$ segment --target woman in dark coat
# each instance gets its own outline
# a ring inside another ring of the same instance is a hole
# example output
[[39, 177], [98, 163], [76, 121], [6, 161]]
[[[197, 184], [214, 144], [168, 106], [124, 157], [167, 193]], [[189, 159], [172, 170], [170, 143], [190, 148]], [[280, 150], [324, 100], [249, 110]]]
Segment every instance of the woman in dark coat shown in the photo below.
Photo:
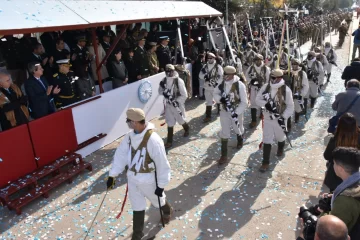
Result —
[[327, 170], [326, 175], [324, 180], [324, 184], [329, 187], [331, 192], [335, 190], [336, 188], [342, 181], [335, 173], [333, 165], [334, 165], [332, 154], [333, 150], [337, 147], [350, 147], [359, 148], [360, 144], [359, 134], [359, 130], [357, 126], [357, 122], [353, 114], [349, 113], [345, 113], [340, 117], [336, 131], [334, 137], [331, 138], [328, 144], [324, 153], [324, 157], [327, 161]]
[[110, 75], [112, 78], [112, 83], [113, 89], [123, 86], [127, 84], [128, 84], [128, 72], [124, 63], [122, 60], [122, 54], [120, 48], [112, 53], [112, 59], [110, 63]]

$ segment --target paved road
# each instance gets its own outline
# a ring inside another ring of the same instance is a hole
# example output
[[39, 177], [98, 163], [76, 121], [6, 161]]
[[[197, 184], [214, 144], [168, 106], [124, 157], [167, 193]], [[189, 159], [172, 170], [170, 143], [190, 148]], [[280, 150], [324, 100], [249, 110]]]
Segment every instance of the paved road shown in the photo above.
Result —
[[[261, 141], [261, 124], [253, 131], [247, 130], [245, 146], [237, 152], [235, 134], [229, 143], [229, 153], [230, 163], [225, 167], [218, 167], [216, 161], [220, 155], [220, 144], [218, 135], [220, 124], [218, 119], [207, 125], [201, 124], [205, 108], [203, 101], [193, 100], [187, 104], [187, 115], [191, 128], [191, 136], [187, 139], [182, 139], [182, 127], [175, 127], [174, 148], [169, 151], [168, 157], [173, 170], [171, 182], [166, 191], [169, 200], [175, 209], [174, 219], [164, 230], [158, 227], [159, 215], [158, 210], [150, 206], [147, 211], [145, 232], [148, 238], [156, 235], [155, 239], [266, 239], [295, 239], [298, 229], [297, 213], [300, 205], [316, 203], [319, 193], [326, 190], [322, 185], [325, 169], [325, 162], [322, 155], [329, 138], [326, 132], [328, 120], [334, 113], [330, 108], [336, 94], [344, 90], [340, 69], [334, 68], [331, 83], [327, 86], [323, 97], [319, 98], [314, 109], [309, 111], [309, 122], [302, 117], [300, 123], [295, 126], [290, 136], [294, 148], [286, 147], [286, 154], [284, 158], [271, 157], [271, 171], [264, 173], [258, 172], [262, 157], [262, 151], [257, 147]], [[121, 139], [89, 156], [86, 160], [93, 163], [94, 171], [78, 177], [73, 184], [60, 187], [50, 195], [50, 199], [40, 199], [24, 209], [20, 217], [5, 209], [0, 209], [0, 239], [83, 239], [105, 193], [105, 178], [115, 150]], [[130, 239], [132, 230], [132, 212], [128, 201], [123, 216], [118, 220], [114, 219], [120, 209], [125, 193], [125, 176], [121, 175], [116, 188], [109, 193], [92, 229], [89, 239]], [[348, 63], [350, 37], [347, 37], [342, 49], [337, 49], [339, 67], [343, 69]], [[155, 119], [155, 123], [161, 136], [166, 138], [166, 126], [161, 127], [162, 119]], [[250, 122], [250, 111], [246, 111], [245, 125]], [[302, 47], [302, 53], [306, 53], [310, 47], [309, 43]], [[337, 36], [332, 35], [333, 45], [337, 43]], [[272, 156], [275, 156], [277, 147], [273, 147]]]

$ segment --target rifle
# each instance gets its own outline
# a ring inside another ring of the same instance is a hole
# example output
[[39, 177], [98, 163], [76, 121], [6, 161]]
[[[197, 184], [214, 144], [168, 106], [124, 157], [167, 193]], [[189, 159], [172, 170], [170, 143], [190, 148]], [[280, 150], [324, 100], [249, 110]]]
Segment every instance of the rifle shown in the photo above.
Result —
[[171, 104], [177, 111], [182, 118], [183, 116], [183, 114], [180, 108], [179, 107], [179, 103], [174, 99], [172, 94], [171, 93], [171, 89], [167, 89], [166, 85], [167, 84], [162, 81], [161, 83], [160, 81], [160, 86], [164, 89], [163, 94], [164, 97], [167, 103]]

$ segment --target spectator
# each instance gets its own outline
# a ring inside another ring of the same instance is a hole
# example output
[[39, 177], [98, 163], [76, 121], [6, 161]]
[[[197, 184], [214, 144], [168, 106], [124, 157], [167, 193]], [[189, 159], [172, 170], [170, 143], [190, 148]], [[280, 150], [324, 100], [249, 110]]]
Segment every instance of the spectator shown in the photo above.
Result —
[[156, 52], [157, 46], [155, 42], [150, 42], [149, 45], [150, 48], [149, 49], [147, 52], [149, 60], [150, 68], [150, 75], [154, 75], [158, 73], [159, 71], [159, 63]]
[[353, 59], [351, 64], [345, 68], [342, 74], [342, 79], [345, 80], [345, 88], [347, 83], [347, 82], [352, 79], [358, 79], [356, 80], [360, 81], [360, 58], [356, 58], [354, 59]]
[[[340, 112], [345, 112], [355, 98], [360, 95], [359, 89], [360, 87], [360, 82], [357, 80], [351, 80], [347, 83], [347, 87], [345, 92], [340, 93], [335, 97], [335, 101], [332, 105], [332, 109], [335, 111]], [[347, 111], [355, 116], [359, 127], [360, 121], [360, 99], [353, 104], [353, 106]]]
[[78, 91], [78, 93], [80, 100], [84, 100], [93, 96], [95, 96], [95, 85], [93, 79], [89, 77], [88, 68], [88, 66], [84, 66], [78, 77], [80, 77], [75, 81]]
[[137, 81], [137, 69], [136, 65], [134, 61], [134, 51], [131, 49], [129, 49], [128, 55], [126, 59], [125, 60], [124, 59], [126, 68], [128, 71], [128, 76], [129, 80], [128, 83], [132, 83], [136, 81]]
[[185, 56], [189, 56], [188, 57], [191, 61], [192, 64], [194, 64], [196, 60], [199, 53], [198, 48], [196, 47], [194, 39], [190, 38], [189, 43], [188, 41], [187, 49], [185, 51]]
[[[92, 58], [90, 63], [91, 65], [91, 70], [92, 76], [95, 82], [98, 82], [98, 78], [96, 70], [97, 70], [96, 61], [96, 57]], [[98, 47], [97, 56], [98, 54], [99, 62], [100, 62], [103, 60], [106, 55], [106, 53], [101, 44], [99, 44], [99, 41], [97, 36], [96, 38], [96, 43]], [[100, 71], [103, 82], [104, 81], [109, 78], [109, 74], [106, 65], [106, 63], [104, 63], [101, 67]], [[94, 56], [96, 55], [95, 53], [94, 46], [90, 45], [88, 49], [90, 54]], [[81, 75], [83, 71], [77, 75], [77, 76]], [[84, 68], [83, 66], [81, 70], [85, 69]]]
[[354, 59], [357, 51], [358, 50], [359, 54], [358, 52], [359, 59], [360, 57], [360, 25], [359, 25], [357, 30], [355, 30], [352, 34], [352, 36], [354, 36], [353, 50], [352, 55], [352, 59]]
[[46, 52], [51, 52], [53, 49], [54, 48], [56, 39], [59, 37], [59, 33], [57, 32], [44, 32], [40, 37], [40, 39], [44, 46]]
[[203, 100], [205, 100], [204, 93], [200, 93], [199, 74], [201, 70], [203, 67], [205, 61], [205, 57], [204, 54], [199, 54], [196, 61], [195, 62], [193, 66], [192, 64], [192, 82], [193, 96], [197, 96]]
[[138, 37], [140, 32], [141, 26], [142, 28], [142, 23], [136, 23], [134, 27], [131, 31], [133, 36], [136, 37]]
[[[359, 198], [360, 194], [360, 174], [359, 170], [360, 164], [360, 151], [356, 148], [338, 147], [333, 152], [334, 166], [334, 170], [337, 176], [341, 178], [343, 181], [335, 190], [331, 197], [330, 212], [328, 213], [341, 219], [346, 225], [349, 231], [351, 239], [360, 239], [360, 223], [359, 219], [360, 215], [360, 202]], [[323, 205], [320, 205], [319, 210], [323, 212], [327, 209], [322, 209]]]
[[[121, 50], [125, 58], [124, 59], [125, 61], [128, 56], [128, 54], [131, 44], [128, 42], [126, 30], [121, 37], [117, 45], [117, 48]], [[117, 33], [120, 34], [120, 32]]]
[[32, 62], [36, 62], [36, 61], [40, 63], [41, 64], [43, 68], [49, 64], [47, 63], [52, 64], [53, 62], [53, 58], [51, 58], [49, 59], [46, 55], [44, 58], [44, 54], [45, 52], [43, 46], [41, 43], [35, 43], [37, 44], [33, 45], [32, 53], [29, 55], [28, 59], [28, 63]]
[[333, 166], [334, 165], [333, 160], [332, 151], [337, 147], [349, 147], [358, 148], [360, 145], [360, 138], [358, 126], [355, 118], [353, 114], [350, 113], [346, 113], [340, 117], [336, 131], [335, 136], [331, 138], [328, 144], [324, 153], [324, 157], [327, 161], [327, 170], [326, 175], [324, 180], [324, 184], [329, 187], [331, 193], [336, 189], [336, 187], [343, 181], [338, 177], [336, 175]]
[[25, 90], [27, 95], [29, 99], [29, 107], [31, 116], [35, 119], [43, 117], [54, 112], [55, 112], [55, 107], [53, 99], [53, 95], [59, 94], [60, 90], [57, 85], [54, 89], [53, 86], [49, 86], [48, 82], [46, 80], [43, 76], [43, 69], [38, 62], [32, 62], [28, 64], [28, 69], [30, 76], [25, 82]]
[[[102, 34], [102, 39], [101, 43], [103, 50], [104, 48], [105, 53], [107, 53], [111, 46], [110, 42], [111, 36], [110, 32], [104, 31]], [[97, 40], [98, 42], [98, 37]]]
[[84, 66], [88, 64], [92, 59], [94, 55], [89, 53], [86, 46], [86, 39], [85, 35], [80, 35], [76, 37], [77, 41], [77, 45], [72, 49], [71, 55], [71, 59], [73, 67], [73, 70], [76, 76], [78, 76], [82, 70]]
[[0, 71], [0, 124], [3, 131], [22, 124], [27, 124], [29, 117], [29, 113], [27, 107], [27, 97], [23, 95], [19, 87], [12, 83], [10, 74], [3, 70], [4, 71]]
[[146, 40], [148, 36], [148, 31], [145, 29], [141, 29], [139, 33], [139, 36], [143, 36]]
[[[328, 215], [320, 218], [317, 223], [316, 228], [315, 237], [314, 235], [314, 240], [350, 240], [347, 227], [343, 221], [337, 217], [332, 215]], [[300, 237], [296, 240], [304, 240], [302, 231], [300, 235]]]
[[116, 35], [115, 35], [114, 31], [111, 30], [111, 26], [109, 24], [108, 26], [104, 26], [106, 27], [104, 28], [106, 32], [106, 34], [110, 36], [110, 41], [111, 43], [114, 39]]
[[147, 39], [147, 41], [152, 42], [156, 42], [157, 44], [158, 40], [157, 36], [158, 28], [158, 24], [156, 23], [150, 23], [151, 30], [150, 31], [148, 34]]
[[137, 71], [137, 75], [136, 79], [139, 80], [148, 77], [150, 72], [149, 71], [150, 67], [149, 64], [149, 60], [146, 52], [144, 48], [146, 39], [142, 37], [140, 37], [138, 41], [138, 45], [134, 50], [134, 61]]
[[159, 64], [160, 72], [163, 72], [165, 68], [166, 65], [171, 63], [171, 52], [168, 46], [170, 40], [169, 37], [165, 36], [164, 36], [160, 38], [161, 40], [161, 44], [158, 48], [156, 53], [159, 61]]
[[128, 72], [123, 61], [122, 60], [122, 54], [120, 48], [112, 53], [112, 59], [110, 64], [112, 81], [113, 84], [112, 85], [113, 89], [126, 85], [128, 82]]
[[58, 61], [59, 60], [66, 59], [70, 59], [70, 53], [69, 51], [65, 49], [65, 44], [63, 39], [61, 38], [57, 38], [59, 39], [56, 39], [55, 49], [52, 54], [54, 62]]

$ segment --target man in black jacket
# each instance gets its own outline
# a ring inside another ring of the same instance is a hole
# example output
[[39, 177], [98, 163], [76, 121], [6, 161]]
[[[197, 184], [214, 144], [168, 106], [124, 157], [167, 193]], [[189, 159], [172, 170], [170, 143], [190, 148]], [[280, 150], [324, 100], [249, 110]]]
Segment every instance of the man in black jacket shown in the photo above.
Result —
[[53, 86], [49, 86], [48, 83], [44, 77], [42, 77], [44, 71], [41, 65], [37, 62], [32, 62], [28, 64], [28, 69], [30, 76], [25, 82], [25, 90], [27, 95], [29, 99], [29, 107], [31, 116], [35, 119], [43, 117], [54, 112], [55, 112], [55, 107], [53, 99], [53, 95], [59, 94], [60, 90], [57, 85], [54, 89]]
[[160, 72], [162, 72], [166, 69], [165, 68], [166, 65], [171, 63], [171, 50], [170, 50], [168, 45], [170, 40], [169, 37], [165, 36], [164, 37], [160, 37], [161, 43], [161, 44], [158, 48], [156, 53], [159, 61], [159, 64]]
[[137, 69], [137, 80], [139, 80], [148, 77], [150, 72], [149, 58], [148, 58], [146, 50], [144, 49], [145, 43], [145, 39], [146, 38], [140, 37], [138, 41], [138, 45], [134, 50], [134, 62]]
[[345, 88], [346, 86], [348, 81], [352, 79], [358, 79], [356, 80], [360, 81], [360, 59], [358, 58], [354, 58], [356, 59], [353, 59], [351, 64], [345, 68], [341, 77], [344, 81], [345, 79]]

